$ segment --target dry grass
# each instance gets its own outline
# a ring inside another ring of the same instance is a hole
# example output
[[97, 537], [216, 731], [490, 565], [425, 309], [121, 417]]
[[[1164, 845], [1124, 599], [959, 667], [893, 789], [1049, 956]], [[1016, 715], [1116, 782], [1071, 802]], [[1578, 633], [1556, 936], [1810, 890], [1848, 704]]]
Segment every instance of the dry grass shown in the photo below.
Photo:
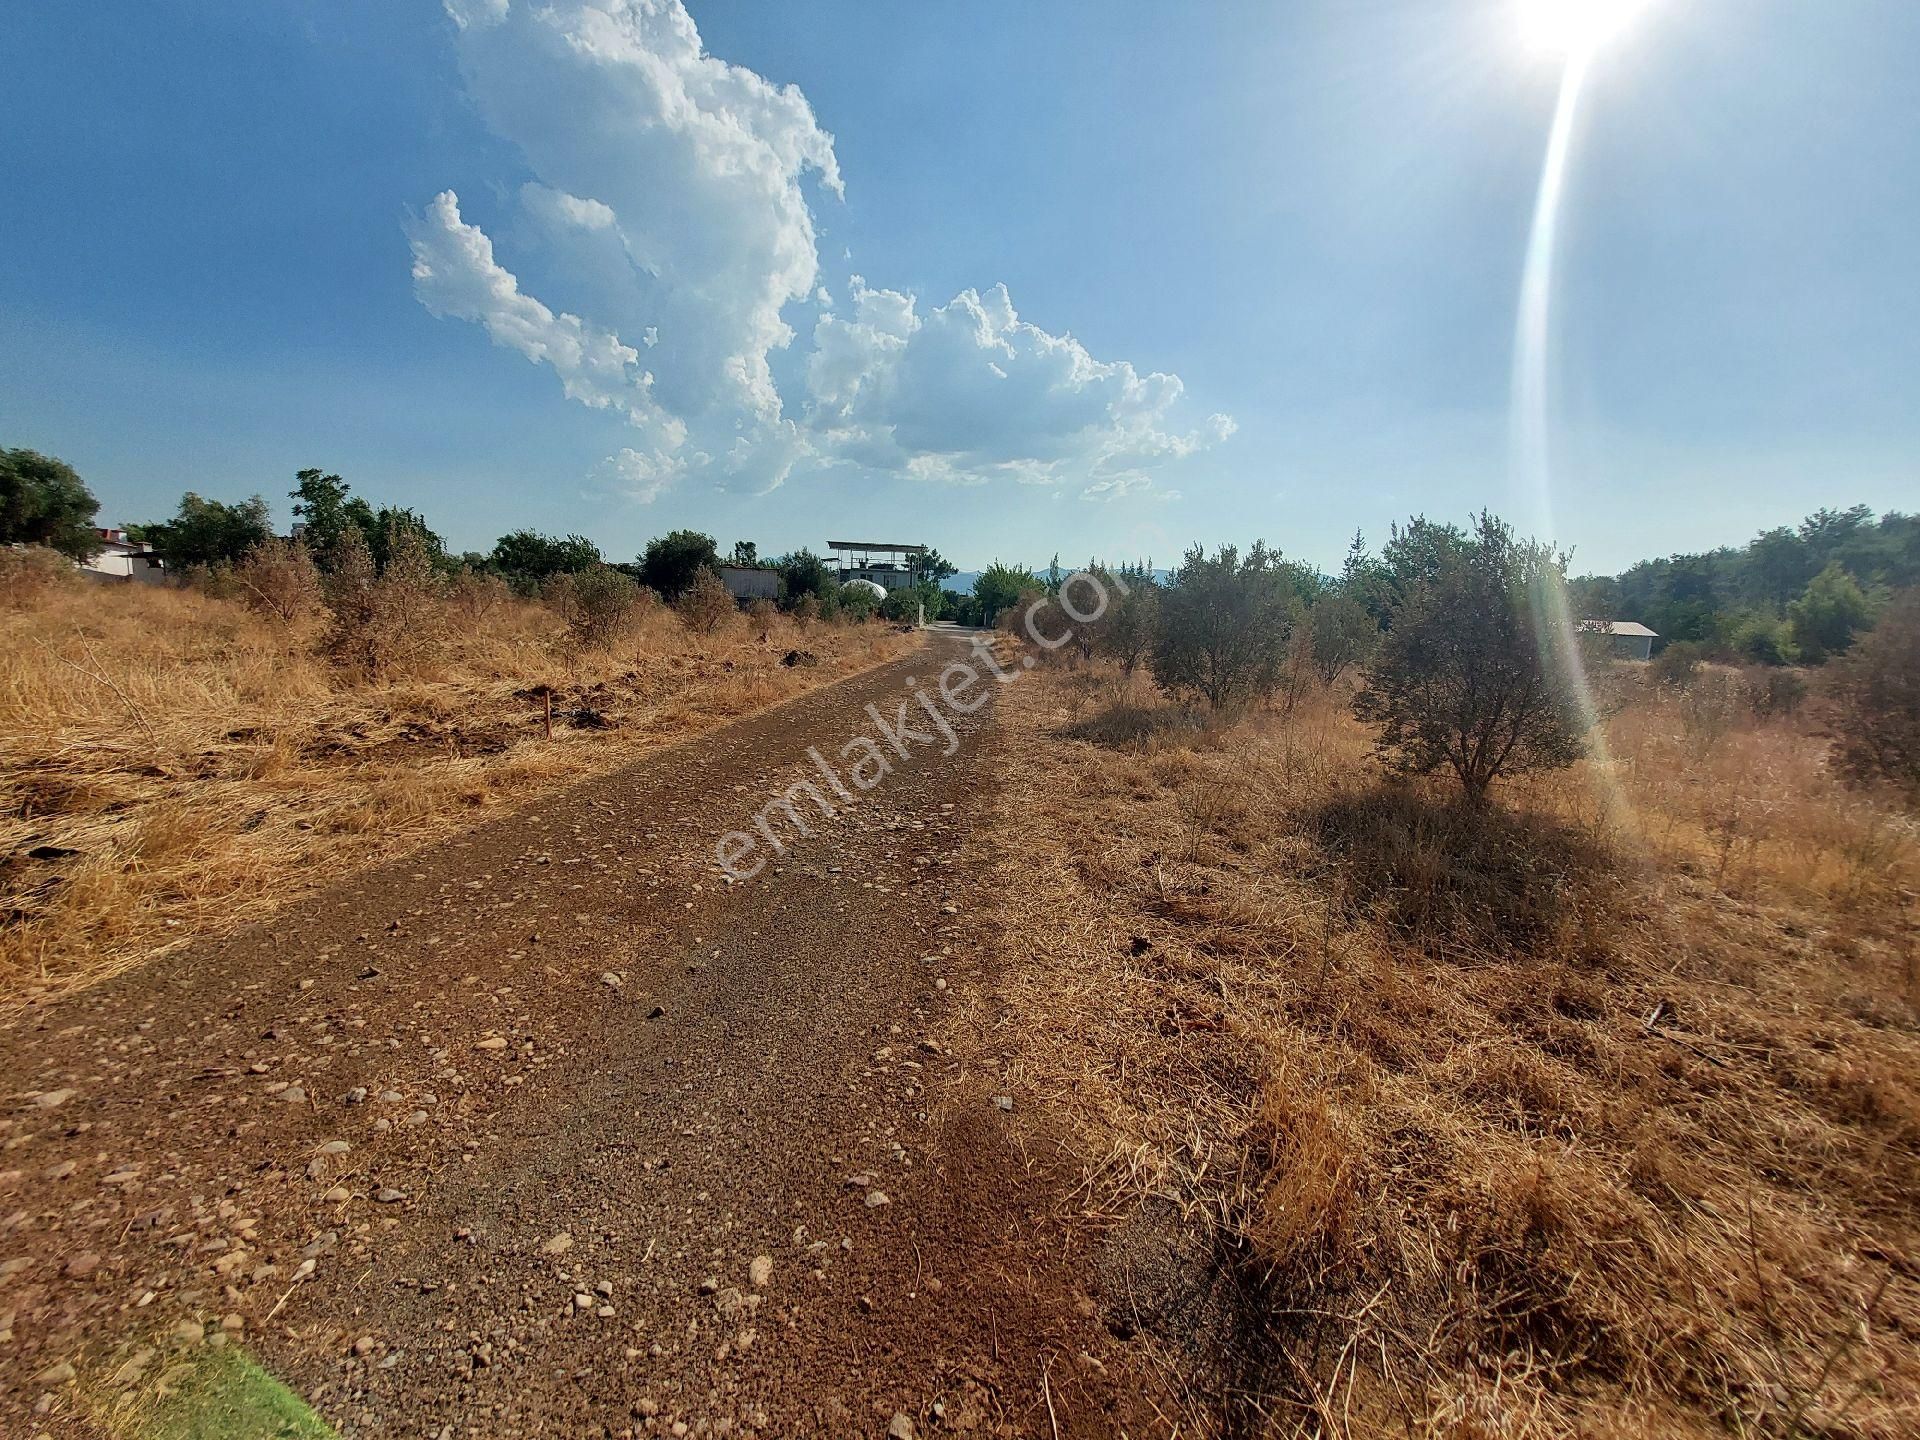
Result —
[[[579, 651], [548, 609], [495, 596], [450, 617], [449, 638], [403, 676], [377, 685], [351, 683], [315, 655], [320, 621], [290, 626], [196, 591], [52, 584], [14, 593], [0, 614], [0, 993], [6, 1006], [84, 985], [176, 944], [268, 914], [317, 877], [406, 851], [486, 808], [622, 765], [648, 749], [713, 727], [902, 652], [916, 641], [882, 626], [797, 628], [784, 618], [731, 618], [711, 634], [692, 635], [670, 611], [656, 607], [607, 648]], [[783, 668], [781, 655], [801, 644], [821, 658], [818, 666]], [[544, 686], [554, 689], [554, 739], [546, 740]]]
[[1201, 727], [1107, 674], [1049, 673], [1008, 690], [1003, 710], [1015, 761], [1000, 805], [1011, 1083], [1066, 1120], [1068, 1144], [1085, 1164], [1082, 1215], [1101, 1232], [1103, 1297], [1116, 1329], [1143, 1328], [1196, 1388], [1190, 1427], [1237, 1434], [1560, 1435], [1912, 1435], [1920, 1417], [1920, 982], [1915, 978], [1920, 845], [1911, 817], [1832, 783], [1808, 723], [1700, 716], [1695, 701], [1635, 686], [1607, 727], [1611, 762], [1500, 790], [1491, 816], [1458, 807], [1443, 790], [1385, 784], [1339, 697], [1312, 696], [1294, 713]]

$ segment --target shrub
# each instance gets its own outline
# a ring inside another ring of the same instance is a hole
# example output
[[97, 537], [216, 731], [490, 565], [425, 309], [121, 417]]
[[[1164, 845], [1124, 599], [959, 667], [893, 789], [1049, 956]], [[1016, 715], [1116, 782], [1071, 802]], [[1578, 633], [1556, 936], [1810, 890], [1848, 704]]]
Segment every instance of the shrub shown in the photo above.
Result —
[[1320, 673], [1315, 660], [1314, 638], [1308, 623], [1298, 623], [1293, 626], [1279, 676], [1278, 687], [1285, 712], [1290, 715], [1319, 679]]
[[1862, 588], [1834, 561], [1812, 579], [1802, 597], [1787, 607], [1793, 642], [1801, 658], [1808, 664], [1820, 664], [1829, 657], [1844, 653], [1852, 644], [1856, 634], [1871, 625], [1872, 609]]
[[1749, 708], [1755, 720], [1766, 721], [1791, 716], [1800, 709], [1808, 693], [1808, 687], [1802, 676], [1793, 670], [1768, 666], [1756, 666], [1745, 672], [1742, 678]]
[[394, 524], [387, 535], [388, 563], [384, 572], [376, 572], [373, 553], [358, 525], [341, 529], [323, 589], [333, 619], [324, 642], [328, 654], [340, 665], [377, 678], [410, 664], [434, 649], [444, 637], [437, 579], [427, 541], [415, 527]]
[[1733, 626], [1729, 639], [1730, 650], [1740, 659], [1756, 666], [1782, 666], [1789, 663], [1794, 652], [1789, 624], [1776, 616], [1759, 613], [1748, 613]]
[[63, 553], [43, 545], [0, 545], [0, 601], [22, 609], [53, 587], [77, 583], [81, 579], [72, 561]]
[[1834, 669], [1828, 686], [1835, 708], [1833, 756], [1837, 770], [1857, 783], [1886, 782], [1903, 791], [1910, 801], [1920, 801], [1920, 590], [1910, 589], [1898, 595], [1877, 624]]
[[762, 638], [766, 637], [779, 614], [778, 606], [766, 598], [756, 598], [750, 602], [746, 612], [751, 622], [760, 630]]
[[809, 625], [821, 618], [822, 609], [819, 597], [812, 592], [800, 594], [793, 603], [791, 612], [795, 620], [803, 626]]
[[464, 567], [455, 576], [450, 587], [449, 598], [452, 609], [464, 626], [470, 627], [483, 621], [509, 602], [513, 594], [508, 582], [499, 575]]
[[1550, 588], [1564, 584], [1564, 559], [1541, 541], [1516, 541], [1509, 526], [1484, 513], [1472, 533], [1439, 558], [1430, 577], [1417, 580], [1392, 611], [1391, 624], [1372, 660], [1353, 706], [1359, 718], [1381, 727], [1376, 750], [1403, 773], [1422, 774], [1450, 768], [1470, 800], [1479, 801], [1497, 776], [1567, 765], [1580, 756], [1587, 723], [1565, 682], [1573, 637], [1546, 620]]
[[566, 617], [572, 638], [582, 647], [601, 648], [611, 644], [630, 624], [641, 604], [642, 590], [638, 583], [624, 573], [602, 563], [568, 576]]
[[232, 578], [242, 599], [253, 609], [289, 624], [317, 612], [323, 601], [319, 571], [306, 544], [301, 539], [285, 540], [271, 535], [249, 550], [238, 566], [234, 567]]
[[1747, 688], [1724, 668], [1700, 669], [1690, 682], [1678, 690], [1678, 706], [1683, 732], [1690, 748], [1696, 756], [1704, 757], [1716, 751], [1750, 706]]
[[1676, 641], [1665, 646], [1651, 661], [1651, 672], [1657, 683], [1672, 687], [1683, 687], [1692, 681], [1704, 658], [1704, 648], [1694, 641]]
[[1109, 607], [1098, 634], [1099, 650], [1119, 662], [1122, 672], [1130, 676], [1151, 651], [1157, 632], [1161, 589], [1146, 566], [1122, 568], [1116, 580], [1125, 587], [1124, 593], [1115, 587], [1109, 592]]
[[210, 563], [195, 563], [187, 565], [179, 572], [180, 582], [184, 587], [216, 600], [230, 601], [241, 599], [242, 591], [236, 579], [233, 565], [225, 560]]
[[1313, 603], [1309, 616], [1312, 660], [1323, 683], [1331, 687], [1350, 668], [1365, 661], [1379, 637], [1379, 630], [1371, 615], [1356, 601], [1341, 594], [1328, 594]]
[[774, 564], [780, 577], [782, 593], [787, 606], [797, 612], [806, 599], [814, 600], [812, 618], [817, 618], [823, 601], [837, 588], [837, 580], [832, 570], [821, 557], [804, 548], [781, 557]]
[[1271, 692], [1279, 677], [1299, 607], [1280, 568], [1277, 556], [1257, 540], [1243, 559], [1234, 546], [1223, 546], [1210, 559], [1199, 545], [1192, 548], [1159, 601], [1159, 626], [1152, 654], [1156, 681], [1172, 695], [1204, 697], [1215, 711]]
[[839, 586], [832, 596], [832, 604], [829, 610], [829, 618], [843, 619], [854, 622], [864, 622], [872, 616], [881, 604], [882, 597], [874, 594], [865, 583], [854, 582]]
[[734, 599], [724, 583], [713, 569], [702, 567], [675, 605], [684, 623], [696, 633], [711, 634], [736, 610]]
[[1048, 600], [1047, 592], [1037, 582], [1025, 588], [998, 609], [992, 627], [1010, 635], [1024, 636], [1026, 632], [1026, 617], [1038, 607], [1044, 606]]

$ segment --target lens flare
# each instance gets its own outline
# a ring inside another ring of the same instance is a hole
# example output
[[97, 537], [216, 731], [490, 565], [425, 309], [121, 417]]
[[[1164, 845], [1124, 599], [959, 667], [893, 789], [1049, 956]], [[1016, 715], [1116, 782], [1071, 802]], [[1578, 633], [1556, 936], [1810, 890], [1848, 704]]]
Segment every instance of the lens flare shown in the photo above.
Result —
[[[1516, 324], [1510, 406], [1512, 466], [1516, 488], [1530, 498], [1535, 533], [1552, 538], [1554, 530], [1550, 413], [1551, 306], [1559, 227], [1574, 132], [1587, 70], [1586, 57], [1572, 54], [1563, 74], [1539, 185], [1523, 273]], [[1547, 653], [1560, 655], [1566, 672], [1561, 676], [1589, 728], [1591, 766], [1596, 791], [1609, 821], [1625, 829], [1632, 826], [1632, 809], [1614, 773], [1564, 585], [1552, 585], [1535, 598], [1534, 622]]]
[[1531, 51], [1577, 62], [1587, 57], [1627, 26], [1648, 0], [1519, 0], [1519, 22], [1523, 41]]

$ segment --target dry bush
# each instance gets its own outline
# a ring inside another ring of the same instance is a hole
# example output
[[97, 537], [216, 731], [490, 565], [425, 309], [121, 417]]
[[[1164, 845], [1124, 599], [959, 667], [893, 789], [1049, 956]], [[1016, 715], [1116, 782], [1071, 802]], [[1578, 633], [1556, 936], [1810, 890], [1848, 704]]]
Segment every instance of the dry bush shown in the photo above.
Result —
[[232, 574], [240, 598], [255, 610], [290, 625], [316, 614], [323, 603], [321, 576], [303, 539], [286, 540], [271, 536], [250, 549]]
[[1762, 723], [1791, 717], [1799, 713], [1809, 694], [1809, 687], [1805, 679], [1795, 670], [1777, 666], [1752, 666], [1741, 672], [1748, 707], [1754, 720]]
[[1920, 802], [1920, 590], [1909, 590], [1894, 601], [1871, 632], [1834, 668], [1829, 687], [1835, 710], [1833, 755], [1841, 772], [1860, 783], [1883, 782], [1905, 793], [1909, 800]]
[[[647, 751], [903, 653], [913, 642], [878, 628], [809, 635], [818, 666], [784, 668], [778, 661], [797, 637], [784, 620], [764, 643], [711, 640], [695, 647], [676, 618], [657, 605], [636, 621], [618, 652], [578, 653], [551, 610], [514, 598], [487, 605], [478, 621], [448, 628], [421, 663], [376, 679], [336, 666], [322, 645], [290, 644], [286, 626], [241, 604], [184, 588], [73, 582], [0, 608], [0, 1006], [88, 984], [171, 946], [263, 917], [307, 888], [424, 842], [477, 811], [625, 764]], [[548, 743], [540, 704], [525, 697], [535, 684], [555, 684], [557, 715], [603, 717], [608, 729], [562, 726]]]
[[[1451, 802], [1428, 782], [1383, 788], [1364, 731], [1323, 695], [1201, 736], [1144, 726], [1128, 737], [1073, 720], [1069, 686], [1050, 673], [1002, 697], [1011, 777], [981, 841], [997, 853], [1004, 982], [981, 1006], [991, 1052], [1010, 1055], [1000, 1087], [1047, 1098], [1046, 1119], [1085, 1166], [1078, 1204], [1100, 1253], [1101, 1299], [1115, 1328], [1145, 1327], [1157, 1354], [1196, 1386], [1182, 1434], [1903, 1436], [1920, 1394], [1920, 990], [1913, 936], [1920, 853], [1910, 821], [1872, 796], [1835, 787], [1811, 728], [1746, 710], [1703, 752], [1683, 693], [1652, 683], [1605, 722], [1603, 758], [1508, 786], [1492, 813]], [[1171, 1227], [1149, 1248], [1136, 1237], [1153, 1216]], [[1165, 1256], [1189, 1257], [1169, 1281]]]
[[483, 625], [513, 603], [515, 597], [506, 580], [500, 575], [463, 568], [453, 579], [448, 590], [448, 603], [450, 611], [464, 630], [470, 630]]
[[440, 578], [433, 571], [430, 554], [418, 529], [394, 524], [388, 534], [389, 559], [385, 569], [376, 573], [372, 554], [357, 526], [344, 527], [323, 588], [332, 619], [324, 644], [329, 655], [344, 668], [376, 679], [404, 670], [437, 654], [447, 628]]
[[604, 565], [596, 565], [569, 577], [567, 615], [570, 632], [580, 646], [604, 648], [618, 640], [644, 611], [652, 595], [625, 573]]
[[71, 559], [45, 546], [29, 546], [0, 546], [0, 603], [12, 608], [24, 608], [41, 600], [48, 591], [86, 584]]
[[1704, 660], [1703, 646], [1691, 641], [1676, 641], [1668, 644], [1653, 657], [1649, 667], [1650, 673], [1659, 684], [1674, 686], [1683, 686], [1692, 680]]
[[737, 608], [732, 595], [718, 575], [710, 568], [702, 567], [687, 590], [675, 603], [675, 608], [688, 628], [697, 634], [711, 635], [734, 616]]

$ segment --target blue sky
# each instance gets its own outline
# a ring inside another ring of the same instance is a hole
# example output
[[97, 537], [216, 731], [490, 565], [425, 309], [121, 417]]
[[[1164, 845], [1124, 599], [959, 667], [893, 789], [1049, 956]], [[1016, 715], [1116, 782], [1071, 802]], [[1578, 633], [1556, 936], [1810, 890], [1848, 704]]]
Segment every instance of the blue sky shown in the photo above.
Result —
[[[842, 535], [927, 541], [957, 560], [1172, 557], [1187, 543], [1254, 538], [1331, 567], [1356, 526], [1377, 537], [1394, 517], [1526, 510], [1508, 481], [1508, 393], [1515, 295], [1557, 73], [1517, 43], [1513, 0], [1320, 0], [1242, 5], [698, 3], [557, 0], [545, 19], [521, 0], [413, 0], [142, 0], [0, 11], [0, 442], [59, 453], [89, 478], [111, 523], [167, 514], [183, 489], [277, 503], [303, 465], [338, 470], [374, 501], [414, 505], [462, 549], [521, 525], [590, 534], [615, 558], [682, 524], [778, 550]], [[1920, 507], [1920, 7], [1898, 0], [1659, 0], [1597, 61], [1576, 143], [1556, 305], [1556, 528], [1586, 569], [1739, 539], [1825, 504]]]

